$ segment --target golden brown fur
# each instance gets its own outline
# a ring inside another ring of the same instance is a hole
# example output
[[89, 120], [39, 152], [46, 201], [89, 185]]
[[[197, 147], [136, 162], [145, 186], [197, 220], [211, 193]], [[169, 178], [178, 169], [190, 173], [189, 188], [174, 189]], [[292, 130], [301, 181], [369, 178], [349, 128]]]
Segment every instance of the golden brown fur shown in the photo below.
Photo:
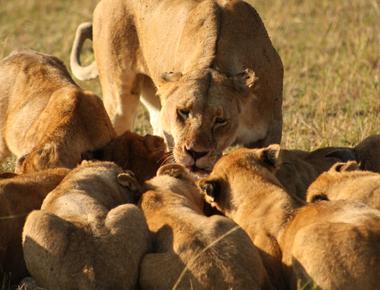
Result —
[[55, 57], [31, 51], [16, 51], [0, 62], [0, 159], [11, 152], [19, 158], [16, 167], [16, 172], [27, 172], [41, 170], [46, 168], [61, 167], [74, 168], [81, 160], [81, 154], [89, 150], [94, 150], [107, 144], [115, 134], [101, 100], [93, 93], [80, 89], [73, 81], [63, 63]]
[[298, 197], [303, 200], [305, 200], [306, 192], [309, 185], [323, 172], [328, 170], [334, 163], [350, 160], [355, 160], [356, 156], [351, 148], [335, 147], [328, 147], [322, 148], [310, 152], [298, 150], [281, 150], [281, 163], [275, 174], [278, 179], [288, 192]]
[[297, 284], [313, 286], [319, 289], [333, 290], [338, 289], [352, 290], [363, 289], [374, 290], [378, 288], [380, 265], [380, 212], [365, 206], [365, 205], [347, 201], [335, 201], [327, 202], [323, 201], [318, 203], [308, 205], [298, 210], [294, 218], [281, 237], [281, 246], [283, 250], [283, 261], [291, 270], [289, 274], [293, 290]]
[[322, 202], [321, 205], [311, 204], [298, 209], [299, 205], [293, 197], [286, 192], [274, 175], [275, 168], [281, 165], [279, 146], [273, 145], [263, 149], [243, 149], [237, 150], [223, 157], [218, 161], [209, 177], [200, 181], [199, 186], [204, 192], [206, 201], [220, 210], [227, 216], [231, 218], [247, 231], [255, 245], [263, 251], [270, 255], [264, 262], [275, 286], [286, 290], [285, 276], [281, 277], [281, 273], [287, 277], [289, 289], [296, 289], [298, 279], [302, 285], [315, 285], [323, 289], [376, 289], [380, 262], [379, 252], [380, 248], [380, 212], [360, 204], [339, 201], [330, 203]]
[[[191, 177], [181, 165], [167, 165], [159, 169], [157, 176], [147, 182], [148, 191], [143, 194], [140, 205], [145, 215], [150, 231], [154, 233], [154, 252], [145, 256], [142, 263], [140, 277], [140, 284], [143, 289], [221, 289], [272, 289], [258, 252], [244, 232], [233, 222], [225, 217], [219, 216], [205, 217], [202, 212], [203, 204], [202, 197]], [[157, 269], [165, 269], [164, 273]]]
[[320, 148], [310, 152], [298, 150], [281, 150], [281, 156], [282, 162], [276, 174], [276, 176], [286, 189], [286, 190], [302, 199], [305, 199], [306, 191], [310, 184], [323, 172], [329, 170], [331, 166], [338, 162], [346, 162], [350, 160], [355, 160], [359, 163], [361, 169], [380, 173], [380, 135], [373, 135], [366, 138], [355, 147], [330, 147]]
[[21, 241], [21, 236], [22, 230], [26, 217], [32, 210], [39, 209], [45, 196], [58, 185], [68, 172], [68, 169], [60, 168], [55, 169], [50, 169], [35, 173], [10, 176], [0, 180], [0, 269], [0, 273], [11, 273], [12, 282], [18, 282], [18, 280], [25, 276], [27, 272], [23, 256]]
[[105, 160], [114, 162], [124, 169], [133, 171], [139, 181], [142, 182], [153, 177], [161, 164], [169, 157], [163, 139], [157, 136], [146, 134], [148, 135], [142, 136], [129, 131], [128, 131], [114, 139], [104, 147], [92, 152], [88, 152], [87, 157], [91, 159]]
[[150, 239], [147, 226], [142, 213], [132, 202], [136, 201], [139, 186], [132, 174], [123, 172], [121, 168], [110, 162], [82, 162], [82, 164], [70, 172], [57, 188], [48, 194], [42, 205], [41, 210], [32, 212], [27, 218], [23, 232], [23, 245], [25, 261], [29, 271], [39, 286], [48, 289], [136, 289], [139, 265], [143, 256], [150, 246]]
[[[140, 98], [149, 111], [154, 134], [164, 136], [170, 149], [172, 146], [176, 161], [194, 170], [210, 170], [224, 149], [232, 144], [243, 144], [247, 146], [259, 146], [280, 141], [282, 128], [282, 93], [283, 67], [280, 58], [272, 45], [262, 21], [254, 8], [244, 1], [194, 0], [149, 1], [103, 0], [96, 7], [93, 17], [93, 25], [86, 23], [79, 26], [73, 47], [71, 61], [74, 74], [82, 79], [97, 75], [91, 68], [98, 68], [106, 109], [118, 134], [132, 128]], [[86, 68], [85, 75], [78, 64], [82, 42], [92, 34], [96, 65]]]
[[352, 162], [344, 163], [338, 163], [332, 167], [329, 171], [323, 173], [309, 186], [307, 193], [307, 201], [310, 202], [316, 201], [321, 199], [332, 200], [349, 200], [362, 202], [373, 208], [380, 209], [380, 174], [368, 171], [355, 170], [359, 168], [359, 166], [356, 162]]

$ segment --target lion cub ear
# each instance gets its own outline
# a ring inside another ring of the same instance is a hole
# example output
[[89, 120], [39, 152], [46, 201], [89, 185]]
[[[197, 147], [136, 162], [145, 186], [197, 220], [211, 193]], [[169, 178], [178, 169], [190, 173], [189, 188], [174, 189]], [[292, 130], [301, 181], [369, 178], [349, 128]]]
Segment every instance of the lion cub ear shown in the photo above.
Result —
[[180, 80], [182, 76], [182, 73], [180, 72], [166, 72], [161, 75], [161, 79], [166, 82], [175, 82]]
[[132, 171], [126, 170], [127, 171], [118, 174], [117, 177], [118, 183], [124, 187], [125, 187], [134, 192], [140, 192], [141, 190], [141, 186], [137, 180], [136, 176], [135, 175]]
[[166, 164], [168, 165], [164, 165], [159, 168], [156, 175], [158, 176], [167, 175], [178, 179], [182, 179], [188, 177], [189, 175], [186, 171], [184, 167], [178, 164]]
[[336, 163], [330, 168], [329, 172], [342, 172], [359, 170], [359, 164], [355, 161], [350, 161], [348, 162], [344, 162], [346, 163], [340, 162]]
[[245, 70], [233, 76], [232, 79], [234, 83], [235, 88], [239, 91], [243, 91], [250, 88], [254, 86], [255, 83], [258, 79], [255, 74], [253, 70], [249, 69], [245, 69]]
[[221, 189], [220, 187], [220, 183], [219, 182], [215, 180], [201, 179], [198, 183], [198, 187], [199, 187], [201, 191], [204, 195], [206, 202], [210, 203], [215, 202], [215, 200], [219, 197]]
[[281, 160], [280, 153], [281, 149], [279, 144], [272, 144], [267, 147], [258, 150], [258, 157], [262, 164], [272, 170], [274, 170], [278, 169], [281, 164]]

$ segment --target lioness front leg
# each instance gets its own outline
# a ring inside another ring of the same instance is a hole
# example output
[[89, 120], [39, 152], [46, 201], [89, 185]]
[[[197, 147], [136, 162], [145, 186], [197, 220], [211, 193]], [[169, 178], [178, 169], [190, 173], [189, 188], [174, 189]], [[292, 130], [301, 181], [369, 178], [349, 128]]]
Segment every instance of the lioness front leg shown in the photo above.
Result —
[[139, 89], [136, 70], [138, 41], [132, 16], [124, 5], [122, 1], [113, 1], [111, 6], [108, 0], [103, 0], [97, 6], [94, 12], [93, 25], [93, 43], [94, 53], [99, 73], [100, 82], [102, 88], [104, 105], [117, 134], [120, 135], [126, 131], [133, 129], [134, 123], [139, 102]]

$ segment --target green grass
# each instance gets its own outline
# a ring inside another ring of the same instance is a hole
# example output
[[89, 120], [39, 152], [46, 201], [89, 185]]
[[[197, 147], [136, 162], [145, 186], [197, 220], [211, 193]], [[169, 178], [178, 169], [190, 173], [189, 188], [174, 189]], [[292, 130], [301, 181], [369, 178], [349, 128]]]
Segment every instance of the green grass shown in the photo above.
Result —
[[[295, 0], [284, 1], [279, 0], [251, 0], [261, 16], [276, 48], [281, 55], [285, 68], [284, 91], [284, 114], [283, 145], [289, 148], [310, 149], [328, 145], [353, 145], [368, 135], [379, 132], [380, 94], [380, 4], [378, 0], [354, 0], [350, 1], [334, 0], [307, 1]], [[59, 56], [67, 65], [75, 29], [80, 22], [90, 20], [93, 9], [98, 1], [93, 0], [81, 1], [68, 0], [62, 1], [43, 0], [0, 0], [0, 57], [4, 57], [15, 48], [30, 48]], [[146, 113], [141, 108], [136, 129], [140, 134], [150, 131]], [[79, 83], [85, 88], [93, 90], [100, 95], [100, 88], [97, 80]], [[2, 163], [0, 170], [12, 170], [13, 158]], [[91, 45], [87, 43], [85, 60], [91, 61]]]

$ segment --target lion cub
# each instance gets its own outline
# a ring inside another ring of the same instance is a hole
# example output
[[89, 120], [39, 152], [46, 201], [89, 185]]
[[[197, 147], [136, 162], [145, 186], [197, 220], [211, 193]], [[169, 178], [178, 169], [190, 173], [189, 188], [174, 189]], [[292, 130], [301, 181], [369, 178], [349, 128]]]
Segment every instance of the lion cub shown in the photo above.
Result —
[[138, 181], [142, 182], [153, 177], [156, 173], [162, 162], [164, 162], [168, 156], [169, 153], [166, 152], [166, 146], [163, 139], [160, 137], [148, 134], [144, 136], [139, 135], [130, 131], [126, 131], [123, 135], [118, 136], [103, 147], [94, 151], [86, 153], [86, 158], [114, 162], [125, 170], [129, 170], [133, 171]]
[[69, 173], [59, 186], [47, 195], [39, 211], [34, 211], [27, 217], [22, 237], [25, 261], [29, 271], [39, 286], [48, 289], [135, 289], [137, 284], [139, 266], [143, 256], [148, 250], [150, 246], [150, 236], [144, 217], [140, 210], [134, 204], [128, 204], [136, 201], [139, 185], [131, 173], [123, 172], [121, 168], [111, 162], [85, 162]]
[[229, 219], [221, 216], [205, 217], [202, 212], [203, 204], [202, 197], [191, 177], [181, 165], [165, 165], [159, 169], [157, 176], [150, 180], [146, 184], [148, 190], [142, 196], [140, 204], [146, 218], [150, 231], [154, 233], [154, 253], [147, 254], [144, 258], [141, 266], [140, 279], [140, 286], [144, 289], [221, 289], [272, 289], [258, 252], [242, 229]]
[[323, 172], [328, 170], [331, 166], [337, 162], [342, 162], [350, 160], [355, 160], [356, 157], [353, 150], [349, 148], [337, 147], [325, 147], [310, 152], [298, 150], [281, 150], [280, 154], [281, 156], [281, 163], [275, 174], [278, 179], [288, 192], [298, 197], [303, 200], [305, 200], [306, 192], [309, 185]]
[[310, 152], [298, 150], [281, 150], [281, 156], [282, 162], [276, 174], [276, 176], [290, 194], [291, 193], [304, 200], [307, 189], [312, 182], [322, 173], [330, 169], [332, 165], [338, 162], [357, 161], [360, 165], [360, 169], [367, 170], [380, 173], [380, 135], [373, 135], [366, 138], [354, 147], [330, 147], [320, 148]]
[[328, 171], [320, 175], [310, 186], [307, 192], [307, 202], [314, 202], [320, 200], [350, 200], [362, 202], [373, 208], [380, 209], [380, 174], [368, 171], [359, 171], [359, 165], [354, 161], [344, 163], [337, 163]]
[[28, 172], [41, 170], [47, 168], [61, 167], [74, 168], [81, 160], [81, 154], [89, 150], [97, 149], [108, 143], [116, 135], [100, 98], [88, 91], [83, 91], [71, 78], [64, 64], [56, 57], [32, 51], [15, 51], [0, 62], [0, 159], [12, 153], [18, 157], [16, 172]]
[[10, 175], [6, 179], [4, 174], [0, 182], [0, 234], [0, 265], [2, 272], [11, 273], [12, 282], [16, 282], [27, 274], [26, 268], [23, 256], [21, 240], [21, 236], [22, 230], [26, 217], [32, 210], [39, 209], [46, 195], [57, 186], [69, 171], [69, 169], [61, 168], [50, 169], [35, 173], [20, 175]]
[[[262, 250], [264, 262], [277, 289], [297, 289], [297, 281], [301, 287], [314, 286], [323, 289], [378, 289], [378, 274], [380, 270], [380, 212], [364, 205], [346, 201], [326, 202], [310, 204], [300, 208], [298, 203], [286, 192], [274, 175], [274, 171], [282, 163], [279, 159], [280, 149], [277, 144], [261, 149], [243, 149], [237, 150], [223, 157], [218, 161], [209, 177], [200, 181], [199, 186], [203, 190], [206, 200], [240, 225], [250, 236], [255, 245]], [[288, 285], [279, 281], [281, 268], [288, 281]]]

